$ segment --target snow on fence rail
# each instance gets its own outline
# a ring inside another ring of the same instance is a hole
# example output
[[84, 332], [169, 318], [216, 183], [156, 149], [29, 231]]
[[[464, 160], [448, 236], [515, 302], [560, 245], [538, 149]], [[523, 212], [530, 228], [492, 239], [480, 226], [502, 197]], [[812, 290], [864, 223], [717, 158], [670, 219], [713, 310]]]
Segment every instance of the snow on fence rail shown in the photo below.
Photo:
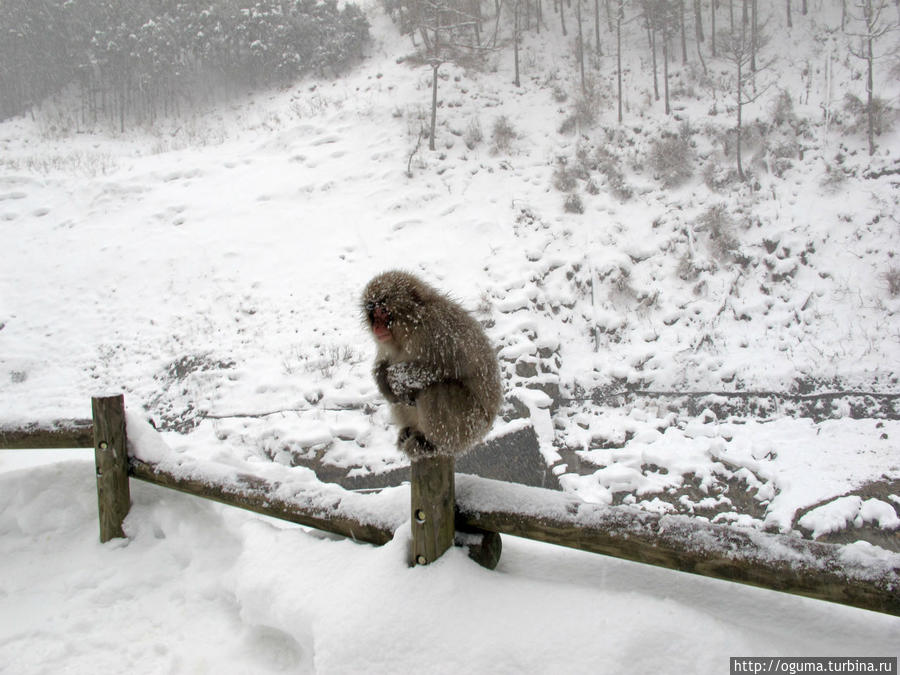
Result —
[[[155, 453], [140, 451], [142, 458], [128, 455], [123, 397], [93, 398], [93, 435], [96, 461], [101, 541], [123, 536], [122, 523], [130, 508], [129, 477], [377, 545], [385, 544], [411, 515], [412, 526], [410, 564], [429, 564], [453, 543], [455, 532], [480, 533], [480, 543], [470, 548], [470, 555], [485, 566], [495, 567], [500, 553], [500, 534], [508, 534], [672, 569], [853, 606], [900, 616], [900, 554], [864, 557], [858, 549], [710, 523], [682, 516], [660, 515], [622, 506], [612, 507], [587, 503], [563, 493], [453, 473], [453, 458], [440, 457], [412, 463], [410, 512], [393, 503], [388, 509], [372, 495], [362, 495], [314, 485], [298, 488], [216, 467], [195, 467], [189, 471], [173, 469], [166, 461], [155, 461]], [[132, 446], [163, 445], [154, 432], [130, 423]], [[24, 429], [14, 447], [29, 447]], [[0, 433], [0, 447], [5, 447], [10, 432]]]
[[86, 448], [93, 447], [93, 436], [91, 420], [85, 420], [67, 419], [45, 424], [31, 424], [18, 428], [0, 428], [0, 449], [67, 448]]

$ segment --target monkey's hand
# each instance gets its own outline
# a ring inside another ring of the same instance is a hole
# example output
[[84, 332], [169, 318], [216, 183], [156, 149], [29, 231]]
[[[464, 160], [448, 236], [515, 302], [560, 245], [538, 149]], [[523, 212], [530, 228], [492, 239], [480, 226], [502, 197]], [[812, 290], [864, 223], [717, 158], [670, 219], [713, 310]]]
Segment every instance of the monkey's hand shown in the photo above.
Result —
[[399, 403], [400, 399], [394, 393], [388, 380], [388, 371], [390, 367], [387, 361], [376, 362], [373, 373], [376, 385], [380, 392], [389, 403]]
[[405, 427], [399, 432], [397, 443], [398, 448], [409, 457], [413, 458], [428, 455], [433, 455], [436, 451], [435, 446], [420, 432], [409, 427]]
[[386, 381], [397, 400], [408, 405], [415, 405], [415, 398], [419, 391], [440, 380], [439, 376], [431, 370], [415, 362], [401, 362], [386, 367]]

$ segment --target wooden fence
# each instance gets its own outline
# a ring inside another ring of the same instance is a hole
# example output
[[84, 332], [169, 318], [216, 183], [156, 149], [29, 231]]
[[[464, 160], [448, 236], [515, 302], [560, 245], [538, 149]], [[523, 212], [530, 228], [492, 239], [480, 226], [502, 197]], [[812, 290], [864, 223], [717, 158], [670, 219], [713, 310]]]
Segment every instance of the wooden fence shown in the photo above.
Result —
[[[454, 473], [453, 458], [436, 456], [412, 462], [410, 565], [430, 564], [448, 549], [459, 532], [477, 535], [463, 538], [470, 546], [470, 556], [491, 569], [497, 564], [501, 550], [500, 534], [513, 535], [657, 566], [853, 606], [900, 616], [900, 564], [859, 564], [840, 546], [727, 526], [681, 516], [660, 515], [628, 507], [611, 507], [586, 503], [563, 493]], [[226, 478], [188, 478], [128, 455], [123, 396], [92, 398], [92, 425], [96, 464], [101, 541], [123, 536], [122, 523], [130, 508], [129, 477], [380, 546], [392, 539], [396, 526], [312, 493], [283, 499], [276, 496], [276, 486], [258, 476], [236, 475]], [[0, 447], [43, 447], [48, 429], [37, 429], [0, 432]], [[84, 429], [57, 425], [53, 438], [73, 438], [73, 445], [83, 447]]]

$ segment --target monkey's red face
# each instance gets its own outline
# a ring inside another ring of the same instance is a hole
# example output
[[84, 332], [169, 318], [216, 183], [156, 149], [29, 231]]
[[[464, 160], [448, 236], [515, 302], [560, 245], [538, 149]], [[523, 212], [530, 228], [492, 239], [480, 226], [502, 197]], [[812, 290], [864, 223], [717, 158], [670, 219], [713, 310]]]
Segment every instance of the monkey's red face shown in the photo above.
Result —
[[376, 339], [380, 342], [386, 342], [392, 340], [393, 336], [390, 329], [391, 319], [390, 312], [386, 309], [382, 303], [368, 303], [367, 308], [372, 331]]

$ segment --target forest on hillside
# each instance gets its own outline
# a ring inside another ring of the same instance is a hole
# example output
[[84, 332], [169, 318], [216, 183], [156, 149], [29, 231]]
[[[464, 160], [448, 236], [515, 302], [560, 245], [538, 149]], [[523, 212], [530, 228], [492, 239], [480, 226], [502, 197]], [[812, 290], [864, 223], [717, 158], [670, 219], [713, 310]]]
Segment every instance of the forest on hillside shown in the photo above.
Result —
[[[519, 47], [525, 33], [560, 35], [571, 43], [580, 86], [568, 124], [570, 130], [592, 126], [602, 97], [596, 73], [614, 58], [616, 87], [612, 93], [619, 123], [623, 123], [622, 64], [638, 55], [647, 70], [646, 88], [667, 116], [674, 114], [673, 103], [685, 87], [674, 71], [687, 68], [697, 73], [694, 80], [715, 110], [720, 95], [727, 95], [736, 130], [737, 172], [744, 179], [740, 150], [745, 125], [742, 110], [767, 92], [777, 76], [759, 76], [779, 67], [775, 57], [789, 56], [794, 63], [805, 63], [805, 79], [813, 78], [814, 54], [797, 53], [797, 42], [789, 42], [791, 30], [809, 29], [813, 39], [799, 44], [828, 52], [827, 78], [834, 63], [842, 63], [853, 78], [836, 107], [825, 103], [822, 114], [829, 122], [866, 134], [870, 154], [896, 118], [896, 102], [882, 85], [900, 78], [898, 39], [900, 4], [887, 0], [601, 0], [383, 0], [386, 9], [436, 75], [444, 62], [475, 66], [502, 51], [515, 60], [515, 84], [520, 84]], [[368, 39], [368, 21], [358, 5], [330, 0], [212, 0], [202, 3], [156, 0], [134, 3], [123, 0], [3, 0], [0, 6], [0, 120], [31, 110], [48, 96], [75, 86], [80, 124], [87, 126], [104, 119], [123, 130], [128, 122], [143, 123], [178, 114], [227, 91], [289, 83], [306, 74], [338, 73], [363, 55]], [[434, 149], [439, 77], [433, 77], [429, 144]], [[785, 118], [791, 112], [783, 105], [776, 115]]]
[[247, 3], [225, 0], [204, 2], [104, 0], [1, 0], [0, 13], [0, 120], [28, 111], [47, 97], [69, 87], [76, 87], [79, 122], [85, 126], [104, 119], [124, 130], [127, 122], [149, 122], [187, 110], [224, 92], [290, 82], [305, 73], [336, 73], [358, 58], [368, 38], [368, 22], [360, 9], [350, 2], [338, 6], [336, 0], [296, 0]]
[[[513, 52], [515, 86], [520, 86], [520, 46], [524, 34], [552, 31], [570, 40], [579, 88], [562, 132], [589, 129], [594, 125], [601, 104], [614, 105], [620, 126], [623, 122], [623, 71], [637, 56], [647, 72], [647, 95], [657, 101], [667, 117], [675, 114], [673, 99], [688, 94], [708, 97], [713, 116], [722, 97], [734, 119], [735, 138], [729, 140], [735, 154], [737, 179], [747, 181], [742, 160], [742, 137], [747, 134], [744, 108], [767, 95], [778, 82], [779, 56], [803, 65], [802, 78], [808, 83], [820, 69], [812, 64], [819, 54], [799, 52], [790, 35], [800, 21], [813, 38], [801, 44], [827, 54], [824, 77], [838, 82], [833, 65], [840, 62], [852, 81], [836, 106], [826, 101], [821, 105], [826, 124], [843, 125], [849, 132], [866, 134], [869, 156], [875, 153], [877, 138], [890, 129], [896, 118], [896, 100], [877, 83], [890, 83], [900, 77], [900, 54], [897, 31], [900, 26], [900, 4], [886, 0], [785, 0], [783, 4], [746, 0], [526, 0], [486, 3], [479, 0], [386, 0], [387, 9], [433, 69], [429, 146], [434, 151], [439, 69], [446, 61], [469, 65], [503, 46]], [[670, 187], [682, 180], [680, 158], [688, 151], [687, 132], [672, 138], [657, 162]], [[805, 122], [794, 117], [789, 93], [784, 88], [775, 97], [774, 124], [793, 126], [794, 135], [803, 135]], [[604, 65], [615, 59], [614, 90], [601, 93]], [[675, 76], [675, 69], [691, 70], [690, 84]], [[788, 144], [781, 152], [794, 157], [799, 149]], [[569, 94], [558, 90], [556, 99], [563, 102]]]

